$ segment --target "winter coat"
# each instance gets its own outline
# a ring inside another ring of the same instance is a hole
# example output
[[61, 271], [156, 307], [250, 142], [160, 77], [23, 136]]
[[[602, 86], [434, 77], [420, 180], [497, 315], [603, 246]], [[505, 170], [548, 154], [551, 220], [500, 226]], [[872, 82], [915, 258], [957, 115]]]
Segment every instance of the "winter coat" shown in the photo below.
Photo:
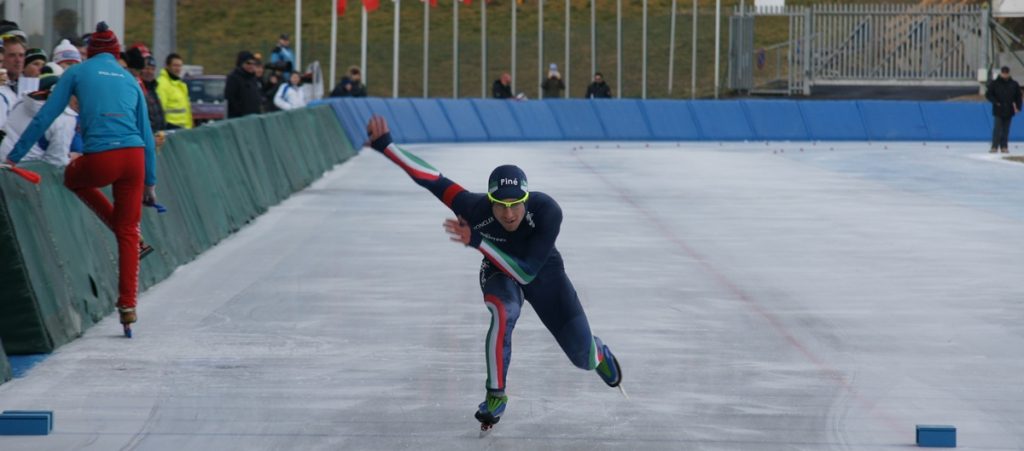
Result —
[[565, 85], [561, 78], [555, 77], [550, 77], [542, 83], [543, 98], [558, 98], [562, 97], [562, 92], [565, 88]]
[[1022, 99], [1022, 94], [1019, 84], [1011, 78], [1003, 79], [1002, 77], [998, 77], [989, 83], [986, 94], [986, 98], [992, 103], [993, 107], [992, 111], [994, 116], [1001, 117], [1013, 117], [1015, 113], [1014, 106], [1016, 106], [1018, 111], [1021, 109]]
[[[348, 77], [343, 77], [341, 81], [337, 84], [331, 92], [329, 97], [366, 97], [367, 93], [366, 86], [360, 82], [354, 82]], [[346, 89], [347, 85], [351, 85], [351, 89]]]
[[586, 94], [586, 98], [611, 98], [612, 96], [611, 89], [606, 82], [603, 81], [599, 83], [595, 81], [588, 86]]
[[166, 69], [162, 69], [157, 80], [157, 88], [156, 92], [164, 112], [166, 122], [187, 129], [193, 127], [193, 119], [188, 85], [184, 81], [177, 77], [173, 77]]
[[[65, 108], [64, 112], [54, 120], [41, 139], [35, 143], [20, 161], [42, 161], [60, 167], [66, 166], [70, 161], [69, 154], [72, 142], [74, 138], [77, 122], [77, 114], [71, 108]], [[46, 102], [29, 97], [26, 97], [11, 110], [7, 122], [3, 127], [6, 136], [0, 144], [0, 161], [5, 159], [33, 118]]]
[[261, 113], [261, 104], [262, 94], [259, 82], [254, 74], [244, 71], [241, 67], [237, 67], [227, 76], [224, 94], [228, 109], [227, 114], [228, 118], [242, 117], [248, 115]]
[[303, 90], [298, 86], [294, 86], [289, 83], [283, 83], [278, 89], [277, 93], [274, 97], [274, 103], [280, 110], [290, 110], [304, 107], [307, 104]]
[[140, 86], [143, 90], [147, 103], [147, 108], [149, 115], [151, 127], [154, 132], [166, 129], [166, 123], [162, 105], [156, 91], [157, 81], [147, 82], [140, 80]]
[[493, 98], [498, 99], [508, 99], [513, 98], [511, 87], [506, 85], [502, 84], [500, 80], [495, 80], [492, 89], [492, 94]]

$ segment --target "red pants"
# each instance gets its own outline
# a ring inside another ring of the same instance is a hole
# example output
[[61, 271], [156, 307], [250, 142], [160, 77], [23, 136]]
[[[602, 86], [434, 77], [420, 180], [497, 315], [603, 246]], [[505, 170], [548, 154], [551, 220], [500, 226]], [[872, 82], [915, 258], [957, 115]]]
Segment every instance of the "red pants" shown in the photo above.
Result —
[[[118, 246], [119, 268], [119, 292], [118, 307], [131, 308], [136, 307], [138, 286], [140, 225], [145, 173], [145, 163], [144, 148], [133, 147], [88, 154], [74, 160], [65, 170], [65, 186], [76, 194], [115, 234]], [[110, 202], [99, 188], [113, 184], [114, 205]]]

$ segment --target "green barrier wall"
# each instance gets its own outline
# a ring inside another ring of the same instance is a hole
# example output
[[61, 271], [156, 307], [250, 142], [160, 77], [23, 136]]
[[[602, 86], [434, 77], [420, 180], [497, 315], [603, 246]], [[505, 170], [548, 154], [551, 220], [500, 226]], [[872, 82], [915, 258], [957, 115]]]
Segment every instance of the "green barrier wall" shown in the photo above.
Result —
[[0, 341], [0, 384], [10, 380], [12, 377], [12, 371], [8, 361], [2, 345], [2, 341]]
[[[333, 166], [348, 159], [355, 153], [329, 106], [318, 106], [300, 110], [238, 119], [173, 134], [158, 153], [158, 199], [170, 212], [159, 216], [152, 208], [143, 209], [142, 236], [157, 249], [141, 263], [140, 291], [166, 278], [177, 267], [192, 259], [290, 195], [307, 186]], [[81, 335], [83, 331], [113, 311], [117, 291], [115, 242], [112, 233], [62, 184], [63, 170], [40, 163], [27, 163], [22, 167], [39, 172], [44, 180], [39, 186], [30, 184], [7, 171], [0, 171], [0, 339], [7, 354], [47, 353]], [[5, 357], [0, 365], [0, 381], [7, 363]]]

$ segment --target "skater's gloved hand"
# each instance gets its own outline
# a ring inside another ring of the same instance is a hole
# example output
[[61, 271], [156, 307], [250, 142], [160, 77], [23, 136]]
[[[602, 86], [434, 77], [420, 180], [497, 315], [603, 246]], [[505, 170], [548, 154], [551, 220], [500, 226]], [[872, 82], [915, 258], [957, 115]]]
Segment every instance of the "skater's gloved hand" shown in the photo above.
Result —
[[370, 120], [367, 128], [369, 140], [366, 144], [379, 151], [383, 151], [392, 142], [386, 120], [382, 116], [373, 115]]
[[444, 226], [445, 230], [450, 236], [450, 241], [458, 242], [468, 246], [474, 241], [479, 245], [479, 239], [474, 240], [475, 234], [466, 221], [461, 216], [456, 219], [450, 218], [445, 220]]
[[155, 186], [147, 186], [144, 188], [143, 199], [143, 203], [146, 205], [155, 205], [157, 202], [157, 197], [155, 191]]

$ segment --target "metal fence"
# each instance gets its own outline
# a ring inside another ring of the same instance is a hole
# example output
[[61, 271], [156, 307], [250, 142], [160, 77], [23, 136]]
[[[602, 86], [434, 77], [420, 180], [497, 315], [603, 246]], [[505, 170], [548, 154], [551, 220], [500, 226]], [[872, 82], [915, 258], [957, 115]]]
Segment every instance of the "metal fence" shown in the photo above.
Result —
[[[813, 86], [836, 85], [894, 85], [971, 86], [976, 84], [977, 71], [988, 66], [989, 10], [975, 6], [863, 5], [826, 4], [807, 7], [790, 7], [771, 9], [737, 9], [730, 21], [730, 59], [729, 88], [753, 93], [810, 94]], [[770, 43], [758, 27], [760, 18], [779, 17], [788, 19], [788, 40]]]

